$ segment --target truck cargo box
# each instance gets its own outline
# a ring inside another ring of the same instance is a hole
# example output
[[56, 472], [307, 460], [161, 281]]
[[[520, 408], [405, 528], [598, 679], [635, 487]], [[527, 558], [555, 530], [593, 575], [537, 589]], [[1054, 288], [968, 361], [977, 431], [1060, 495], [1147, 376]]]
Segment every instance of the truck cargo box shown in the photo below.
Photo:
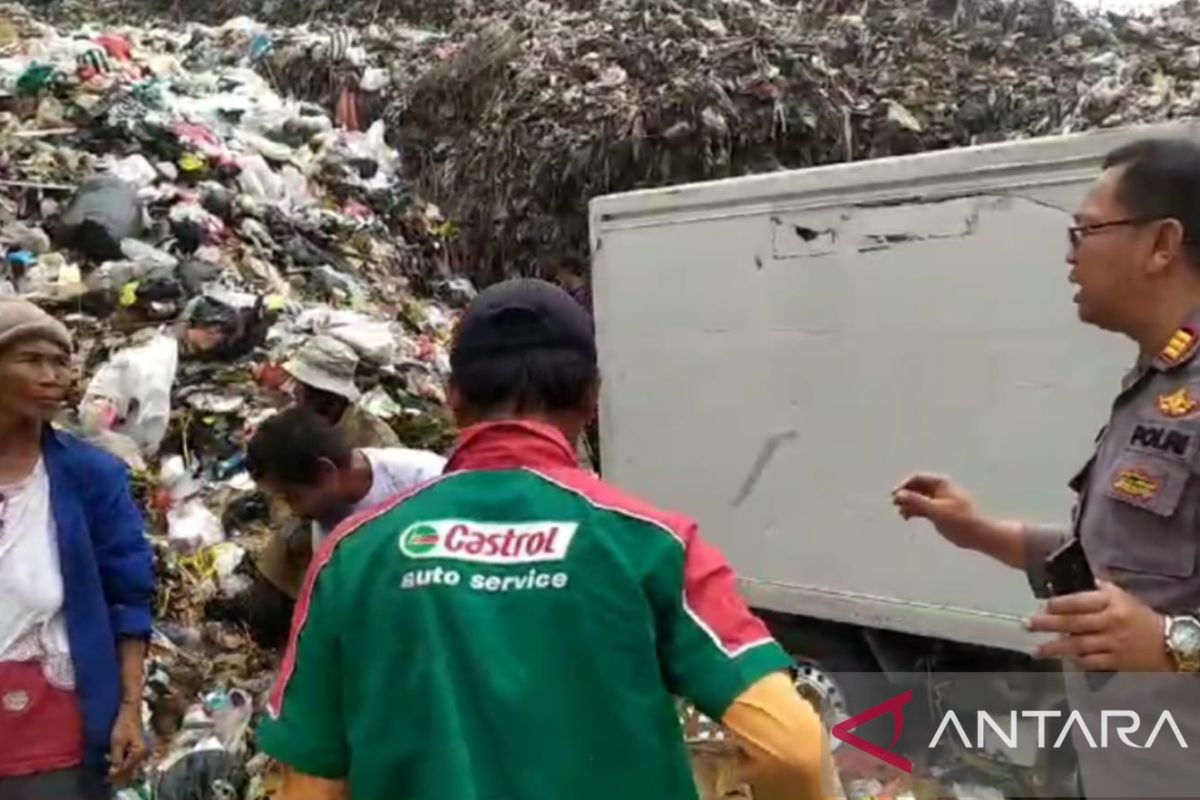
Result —
[[1037, 606], [1023, 574], [947, 544], [924, 521], [902, 522], [890, 503], [889, 492], [911, 469], [949, 472], [972, 490], [988, 513], [1039, 521], [1069, 521], [1072, 499], [1067, 482], [1082, 467], [1135, 352], [1131, 342], [1078, 321], [1065, 259], [1072, 213], [1112, 148], [1145, 135], [1200, 132], [1191, 124], [1108, 131], [936, 152], [599, 197], [590, 203], [593, 291], [602, 367], [601, 452], [607, 480], [690, 515], [734, 563], [747, 598], [758, 609], [1020, 651], [1031, 643], [1018, 621]]

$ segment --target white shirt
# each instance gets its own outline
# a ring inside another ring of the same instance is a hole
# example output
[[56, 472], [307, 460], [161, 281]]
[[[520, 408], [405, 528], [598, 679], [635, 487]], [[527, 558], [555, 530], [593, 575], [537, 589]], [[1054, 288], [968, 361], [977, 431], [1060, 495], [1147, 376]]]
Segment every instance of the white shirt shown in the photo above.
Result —
[[[391, 448], [362, 448], [357, 451], [366, 457], [372, 468], [372, 484], [366, 495], [351, 508], [347, 517], [378, 505], [393, 497], [442, 474], [446, 464], [446, 459], [431, 451], [395, 447]], [[314, 553], [331, 530], [314, 522], [313, 531], [313, 545]]]
[[51, 684], [64, 689], [74, 688], [74, 678], [63, 611], [64, 590], [56, 536], [56, 528], [50, 505], [50, 482], [43, 461], [39, 461], [30, 475], [18, 483], [0, 487], [0, 604], [0, 661], [40, 661], [44, 664], [46, 677]]

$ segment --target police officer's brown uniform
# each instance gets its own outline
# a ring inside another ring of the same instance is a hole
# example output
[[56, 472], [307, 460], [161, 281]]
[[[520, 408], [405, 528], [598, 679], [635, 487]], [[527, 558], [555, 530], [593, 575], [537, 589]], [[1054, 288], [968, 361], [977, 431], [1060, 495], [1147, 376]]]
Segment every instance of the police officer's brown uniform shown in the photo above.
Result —
[[[1108, 422], [1097, 437], [1094, 454], [1070, 483], [1077, 496], [1072, 527], [1030, 526], [1027, 540], [1026, 571], [1037, 596], [1049, 597], [1045, 558], [1071, 535], [1078, 535], [1093, 569], [1105, 572], [1118, 586], [1163, 615], [1196, 614], [1200, 607], [1200, 414], [1200, 313], [1198, 309], [1155, 359], [1142, 359], [1124, 378]], [[1109, 747], [1095, 749], [1075, 736], [1076, 747], [1087, 783], [1087, 797], [1200, 797], [1200, 763], [1193, 751], [1200, 743], [1200, 675], [1119, 675], [1108, 683], [1087, 681], [1081, 673], [1067, 672], [1067, 686], [1072, 708], [1083, 713], [1097, 742], [1103, 721], [1092, 721], [1089, 710], [1121, 710], [1130, 705], [1140, 713], [1142, 729], [1128, 738], [1143, 745], [1165, 706], [1169, 707], [1190, 750], [1179, 750], [1173, 733], [1163, 729], [1147, 751], [1122, 746], [1110, 730]]]

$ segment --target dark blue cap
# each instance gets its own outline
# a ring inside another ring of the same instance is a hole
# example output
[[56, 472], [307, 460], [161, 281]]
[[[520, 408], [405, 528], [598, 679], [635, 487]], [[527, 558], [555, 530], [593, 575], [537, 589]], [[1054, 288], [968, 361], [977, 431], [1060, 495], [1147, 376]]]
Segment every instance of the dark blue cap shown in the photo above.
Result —
[[597, 354], [592, 317], [584, 307], [560, 287], [541, 279], [519, 278], [495, 284], [480, 292], [469, 305], [459, 322], [451, 348], [450, 359], [452, 371], [481, 359], [513, 354], [532, 349], [563, 349], [577, 352], [596, 364]]

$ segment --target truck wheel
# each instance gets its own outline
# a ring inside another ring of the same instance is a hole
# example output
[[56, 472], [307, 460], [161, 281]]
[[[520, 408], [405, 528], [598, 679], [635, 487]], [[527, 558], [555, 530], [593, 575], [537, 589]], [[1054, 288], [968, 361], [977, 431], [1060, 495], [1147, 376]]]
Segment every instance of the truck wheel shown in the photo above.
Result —
[[[845, 696], [837, 680], [827, 673], [818, 662], [795, 656], [795, 666], [793, 670], [793, 683], [801, 694], [812, 701], [819, 710], [826, 727], [830, 728], [851, 716]], [[830, 745], [836, 750], [842, 743], [835, 739]]]
[[[779, 642], [794, 660], [793, 678], [798, 690], [818, 704], [826, 727], [831, 730], [833, 726], [894, 696], [899, 690], [891, 685], [859, 628], [820, 621], [800, 620], [759, 612]], [[855, 728], [855, 734], [883, 746], [890, 744], [893, 724], [890, 717], [881, 717]], [[924, 727], [916, 724], [914, 703], [906, 707], [904, 731], [907, 737], [912, 729]], [[840, 740], [832, 739], [830, 744], [835, 754], [847, 747]]]

